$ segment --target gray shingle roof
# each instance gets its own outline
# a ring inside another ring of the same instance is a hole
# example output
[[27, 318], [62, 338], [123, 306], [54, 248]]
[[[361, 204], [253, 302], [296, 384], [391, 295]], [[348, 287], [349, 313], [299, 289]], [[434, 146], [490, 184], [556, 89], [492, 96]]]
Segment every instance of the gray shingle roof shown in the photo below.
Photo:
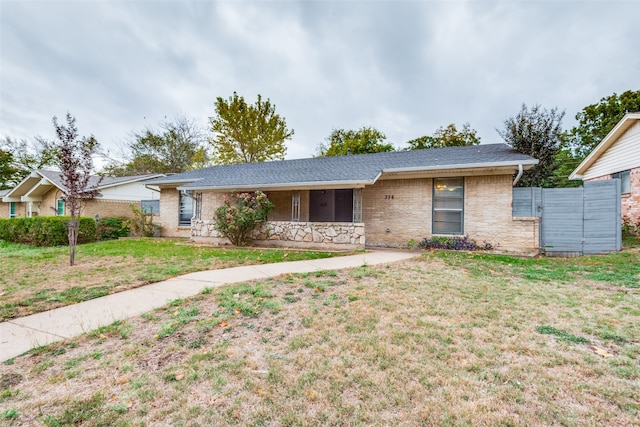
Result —
[[522, 164], [529, 165], [538, 163], [536, 159], [518, 152], [503, 144], [489, 144], [465, 147], [450, 147], [438, 149], [417, 150], [333, 157], [326, 157], [215, 166], [195, 171], [173, 175], [148, 181], [148, 185], [179, 184], [181, 189], [206, 189], [241, 187], [254, 187], [297, 184], [302, 185], [315, 185], [325, 183], [373, 183], [383, 171], [388, 172], [395, 170], [413, 168], [420, 170], [451, 168], [473, 168], [500, 165], [508, 166]]
[[[98, 189], [100, 189], [116, 185], [125, 183], [142, 181], [149, 178], [156, 177], [161, 174], [145, 174], [147, 175], [142, 175], [119, 177], [103, 177], [101, 181], [99, 176], [91, 176], [88, 185], [89, 188], [95, 187], [99, 181]], [[46, 178], [59, 188], [65, 188], [62, 183], [61, 174], [59, 171], [43, 170], [36, 171]]]

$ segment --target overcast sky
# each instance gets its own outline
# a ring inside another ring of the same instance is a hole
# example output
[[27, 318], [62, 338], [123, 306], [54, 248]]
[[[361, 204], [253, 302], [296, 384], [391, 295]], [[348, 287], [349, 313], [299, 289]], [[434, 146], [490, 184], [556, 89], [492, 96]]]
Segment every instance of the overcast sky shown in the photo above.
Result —
[[502, 128], [504, 119], [517, 113], [522, 103], [566, 110], [564, 129], [573, 127], [576, 112], [610, 94], [640, 89], [640, 1], [221, 1], [0, 1], [0, 136], [53, 138], [52, 116], [63, 119], [67, 111], [74, 115], [81, 135], [93, 134], [104, 147], [114, 150], [131, 132], [158, 125], [160, 121], [183, 115], [206, 127], [217, 97], [228, 98], [235, 91], [253, 103], [258, 93], [271, 100], [296, 134], [288, 144], [287, 158], [311, 157], [334, 128], [357, 129], [367, 125], [381, 130], [396, 147], [403, 147], [408, 140], [434, 132], [440, 125], [469, 123], [485, 143], [502, 142], [495, 129]]

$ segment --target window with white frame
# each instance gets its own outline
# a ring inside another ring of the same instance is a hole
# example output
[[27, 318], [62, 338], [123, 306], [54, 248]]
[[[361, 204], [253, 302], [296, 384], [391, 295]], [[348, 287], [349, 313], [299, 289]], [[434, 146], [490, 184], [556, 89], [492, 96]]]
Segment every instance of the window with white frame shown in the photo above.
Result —
[[65, 203], [63, 199], [57, 199], [56, 202], [56, 215], [59, 216], [64, 216], [65, 212]]
[[15, 218], [16, 216], [16, 206], [15, 202], [10, 202], [9, 205], [9, 218]]
[[630, 193], [630, 171], [628, 170], [612, 174], [612, 178], [616, 179], [620, 179], [621, 183], [621, 192], [622, 194], [626, 194]]
[[193, 208], [194, 201], [192, 195], [185, 191], [179, 191], [179, 211], [178, 226], [190, 226], [194, 211]]
[[433, 178], [433, 187], [432, 234], [441, 234], [462, 235], [464, 231], [464, 178]]

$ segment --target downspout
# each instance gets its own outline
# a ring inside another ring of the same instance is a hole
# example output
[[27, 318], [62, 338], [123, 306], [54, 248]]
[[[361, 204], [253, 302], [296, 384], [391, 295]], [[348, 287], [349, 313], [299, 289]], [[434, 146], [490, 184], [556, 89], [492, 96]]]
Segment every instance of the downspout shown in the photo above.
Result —
[[523, 174], [523, 166], [524, 165], [520, 164], [518, 166], [518, 172], [513, 182], [512, 186], [514, 186], [515, 187], [518, 182], [521, 178]]

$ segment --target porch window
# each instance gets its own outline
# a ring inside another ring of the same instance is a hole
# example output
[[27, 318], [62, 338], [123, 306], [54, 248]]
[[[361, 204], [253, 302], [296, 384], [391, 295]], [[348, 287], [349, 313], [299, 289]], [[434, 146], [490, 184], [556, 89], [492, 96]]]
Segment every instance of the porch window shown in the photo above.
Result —
[[446, 234], [459, 235], [463, 234], [464, 204], [464, 178], [434, 178], [433, 185], [433, 191], [432, 234]]
[[612, 178], [615, 179], [620, 179], [621, 183], [621, 192], [622, 194], [626, 194], [630, 193], [630, 171], [628, 170], [612, 174]]
[[309, 220], [312, 222], [353, 222], [353, 189], [329, 189], [327, 190], [311, 190], [309, 195], [310, 199], [309, 206]]
[[15, 202], [10, 202], [9, 205], [9, 218], [15, 218], [16, 216], [16, 206]]
[[65, 212], [65, 203], [63, 199], [57, 199], [56, 202], [56, 215], [59, 216], [64, 216]]
[[179, 211], [178, 226], [190, 226], [193, 215], [193, 197], [186, 192], [180, 190], [179, 195]]

